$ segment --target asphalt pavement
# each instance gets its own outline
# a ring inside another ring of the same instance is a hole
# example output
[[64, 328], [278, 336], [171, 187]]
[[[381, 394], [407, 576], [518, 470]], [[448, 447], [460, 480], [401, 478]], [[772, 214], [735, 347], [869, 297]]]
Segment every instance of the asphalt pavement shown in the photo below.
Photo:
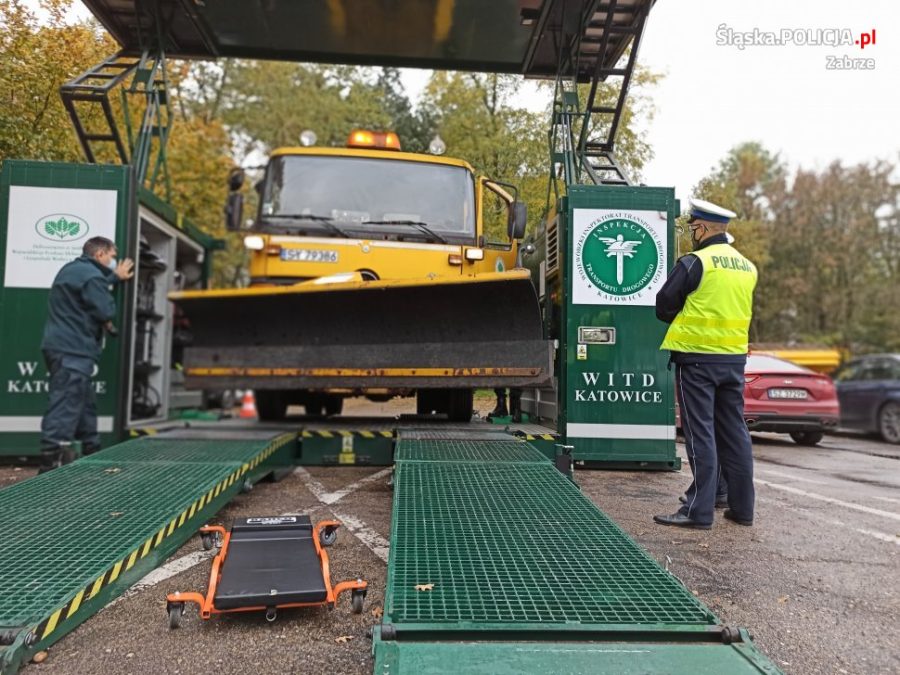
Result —
[[[719, 517], [711, 531], [684, 530], [654, 525], [651, 515], [675, 511], [678, 497], [690, 481], [687, 464], [681, 472], [577, 471], [576, 478], [584, 492], [728, 624], [748, 628], [760, 648], [786, 673], [900, 673], [900, 503], [900, 448], [861, 435], [828, 435], [819, 447], [802, 447], [778, 435], [755, 434], [757, 509], [754, 527], [741, 527]], [[284, 612], [271, 625], [260, 615], [235, 615], [204, 621], [190, 608], [180, 629], [168, 630], [164, 599], [167, 592], [205, 589], [211, 561], [196, 537], [136, 587], [53, 646], [43, 663], [27, 665], [23, 673], [204, 673], [285, 672], [370, 673], [373, 663], [367, 629], [378, 622], [383, 601], [391, 514], [389, 471], [378, 467], [302, 467], [278, 483], [259, 483], [250, 493], [239, 495], [215, 520], [226, 525], [237, 516], [311, 512], [313, 519], [336, 518], [346, 523], [330, 551], [333, 580], [363, 577], [371, 584], [363, 615], [350, 614], [348, 596], [333, 610], [317, 608]], [[33, 468], [0, 468], [0, 487], [34, 474]], [[373, 414], [396, 411], [382, 405], [370, 409]]]

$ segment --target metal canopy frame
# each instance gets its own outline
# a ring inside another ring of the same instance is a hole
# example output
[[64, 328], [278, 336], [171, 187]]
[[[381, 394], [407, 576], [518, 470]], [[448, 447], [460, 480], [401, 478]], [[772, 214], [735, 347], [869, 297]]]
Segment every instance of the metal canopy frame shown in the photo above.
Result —
[[[632, 2], [628, 0], [593, 0], [575, 17], [573, 30], [558, 44], [559, 64], [550, 139], [553, 168], [553, 188], [559, 196], [558, 179], [563, 178], [566, 185], [581, 184], [585, 179], [592, 184], [627, 185], [631, 182], [614, 157], [615, 138], [623, 112], [647, 18], [654, 2]], [[597, 103], [602, 82], [613, 95], [614, 103]]]
[[[95, 161], [92, 143], [112, 143], [121, 162], [130, 161], [109, 102], [109, 92], [133, 76], [127, 93], [145, 95], [144, 119], [135, 134], [128, 126], [129, 151], [142, 185], [148, 179], [151, 189], [161, 174], [169, 185], [165, 164], [165, 146], [171, 126], [165, 75], [165, 56], [191, 59], [262, 58], [345, 64], [417, 67], [521, 74], [529, 78], [557, 80], [550, 140], [555, 192], [559, 193], [557, 182], [628, 185], [628, 179], [614, 157], [614, 145], [646, 20], [655, 0], [401, 0], [381, 3], [359, 0], [303, 5], [292, 0], [218, 0], [204, 3], [193, 0], [83, 0], [85, 4], [122, 46], [121, 52], [62, 87], [62, 96], [88, 160]], [[77, 102], [99, 105], [107, 129], [99, 133], [88, 132], [75, 107]], [[601, 82], [614, 91], [614, 103], [599, 104]], [[126, 96], [122, 87], [126, 124], [130, 125]], [[149, 169], [154, 141], [157, 148], [155, 165]]]

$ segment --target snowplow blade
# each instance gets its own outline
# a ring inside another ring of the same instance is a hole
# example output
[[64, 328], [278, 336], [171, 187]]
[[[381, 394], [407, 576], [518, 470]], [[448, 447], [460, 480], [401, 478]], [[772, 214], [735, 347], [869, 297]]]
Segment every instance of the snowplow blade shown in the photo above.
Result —
[[185, 384], [191, 388], [318, 389], [343, 388], [458, 388], [542, 386], [550, 381], [552, 373], [552, 342], [544, 339], [538, 300], [528, 272], [522, 269], [474, 276], [412, 280], [353, 281], [327, 284], [310, 282], [289, 286], [170, 293], [189, 321], [192, 340], [184, 355]]

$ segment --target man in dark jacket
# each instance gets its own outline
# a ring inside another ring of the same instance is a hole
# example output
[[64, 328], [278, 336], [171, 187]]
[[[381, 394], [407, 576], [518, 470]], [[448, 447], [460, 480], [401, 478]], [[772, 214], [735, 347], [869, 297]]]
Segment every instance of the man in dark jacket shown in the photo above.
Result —
[[40, 472], [45, 472], [72, 460], [71, 443], [76, 440], [81, 441], [84, 454], [95, 452], [100, 448], [97, 420], [95, 394], [91, 379], [101, 354], [104, 332], [114, 330], [112, 323], [115, 313], [115, 302], [111, 291], [114, 284], [130, 279], [133, 275], [134, 262], [128, 258], [116, 264], [116, 247], [114, 242], [104, 237], [93, 237], [84, 244], [82, 256], [62, 267], [54, 280], [49, 296], [48, 313], [41, 347], [50, 376], [48, 409], [42, 420]]

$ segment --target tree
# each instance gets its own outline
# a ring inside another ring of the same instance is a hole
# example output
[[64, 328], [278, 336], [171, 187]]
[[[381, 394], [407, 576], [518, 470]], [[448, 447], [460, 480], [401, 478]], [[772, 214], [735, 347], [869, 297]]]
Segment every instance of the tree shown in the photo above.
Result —
[[[762, 280], [756, 294], [753, 324], [751, 328], [751, 341], [761, 341], [771, 322], [779, 321], [785, 311], [784, 296], [767, 294], [772, 231], [778, 228], [776, 210], [784, 199], [786, 170], [778, 155], [770, 152], [757, 142], [749, 142], [734, 147], [711, 173], [700, 181], [694, 189], [694, 195], [732, 210], [737, 214], [729, 228], [742, 252], [756, 264]], [[689, 251], [691, 247], [688, 228], [682, 227], [681, 251]]]
[[736, 211], [738, 215], [729, 230], [735, 233], [738, 247], [759, 265], [760, 277], [756, 293], [751, 338], [753, 342], [814, 343], [846, 347], [856, 352], [900, 349], [900, 315], [896, 311], [900, 286], [900, 189], [890, 179], [897, 167], [887, 162], [864, 163], [848, 167], [837, 161], [821, 172], [800, 168], [789, 178], [783, 162], [758, 143], [745, 143], [731, 150], [714, 171], [699, 183], [694, 194]]
[[83, 154], [59, 95], [59, 87], [85, 69], [85, 65], [99, 62], [117, 49], [114, 42], [91, 21], [69, 25], [64, 20], [72, 0], [43, 0], [41, 7], [47, 11], [47, 18], [42, 26], [34, 12], [19, 0], [0, 0], [0, 117], [0, 161], [7, 158], [20, 158], [63, 161], [83, 161]]

